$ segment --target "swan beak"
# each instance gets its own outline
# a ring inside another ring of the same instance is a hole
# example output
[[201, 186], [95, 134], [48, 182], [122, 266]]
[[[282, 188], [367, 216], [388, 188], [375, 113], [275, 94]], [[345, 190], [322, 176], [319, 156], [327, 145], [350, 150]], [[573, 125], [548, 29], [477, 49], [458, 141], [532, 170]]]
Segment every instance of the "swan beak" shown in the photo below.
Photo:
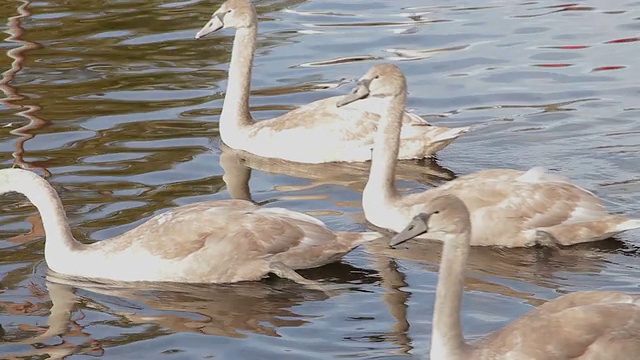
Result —
[[415, 217], [412, 220], [407, 226], [406, 228], [392, 238], [389, 242], [389, 246], [394, 247], [414, 238], [428, 232], [428, 227], [427, 225], [429, 216], [425, 214], [420, 214]]
[[369, 88], [370, 81], [366, 80], [361, 80], [350, 94], [346, 95], [340, 100], [336, 104], [337, 107], [341, 107], [351, 103], [368, 97], [370, 93]]
[[223, 28], [224, 26], [223, 18], [225, 14], [221, 13], [222, 14], [214, 14], [210, 20], [199, 30], [195, 36], [195, 39], [199, 39], [219, 30]]

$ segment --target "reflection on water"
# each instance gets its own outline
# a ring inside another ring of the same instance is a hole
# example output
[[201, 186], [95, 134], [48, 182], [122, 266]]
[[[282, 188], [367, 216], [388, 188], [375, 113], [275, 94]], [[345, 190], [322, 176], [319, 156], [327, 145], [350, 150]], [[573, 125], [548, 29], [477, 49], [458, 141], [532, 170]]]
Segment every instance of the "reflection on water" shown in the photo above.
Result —
[[[283, 185], [277, 185], [273, 188], [279, 191], [307, 190], [326, 185], [340, 185], [362, 192], [368, 179], [370, 163], [335, 163], [313, 164], [302, 164], [276, 159], [267, 159], [242, 151], [232, 149], [221, 143], [220, 163], [227, 177], [231, 170], [238, 177], [245, 178], [250, 174], [240, 175], [243, 167], [248, 170], [252, 168], [266, 173], [277, 174], [311, 180], [308, 184], [299, 186]], [[438, 165], [434, 159], [423, 159], [421, 160], [399, 161], [397, 168], [398, 174], [397, 178], [401, 180], [418, 182], [425, 185], [436, 186], [446, 181], [455, 179], [455, 174], [451, 171]], [[243, 194], [238, 194], [238, 198], [245, 198]], [[248, 187], [242, 191], [249, 192]]]
[[[93, 352], [150, 338], [156, 338], [181, 333], [191, 333], [236, 338], [245, 338], [252, 333], [270, 336], [279, 336], [277, 328], [302, 326], [317, 315], [298, 314], [290, 309], [306, 301], [324, 301], [328, 296], [323, 292], [309, 290], [295, 286], [253, 282], [229, 285], [210, 285], [202, 286], [159, 284], [131, 288], [124, 285], [88, 283], [47, 276], [46, 288], [33, 287], [41, 294], [49, 293], [51, 305], [46, 328], [38, 326], [24, 326], [8, 334], [12, 344], [30, 345], [40, 343], [48, 344], [57, 337], [64, 343], [71, 338], [84, 338], [80, 345], [70, 353], [86, 353], [87, 347]], [[112, 339], [96, 338], [94, 329], [101, 323], [108, 323], [113, 334], [123, 333]], [[4, 307], [14, 312], [26, 311], [27, 307], [5, 302]], [[12, 355], [19, 356], [33, 355], [32, 348], [25, 345], [26, 351]], [[55, 344], [45, 346], [43, 353], [61, 346]], [[125, 335], [133, 328], [138, 328], [138, 331]], [[76, 328], [69, 332], [70, 323]], [[98, 317], [92, 312], [100, 312]]]
[[[490, 1], [474, 7], [442, 1], [420, 4], [407, 0], [390, 2], [274, 0], [257, 3], [261, 21], [251, 98], [252, 113], [257, 119], [273, 117], [304, 103], [350, 91], [352, 82], [376, 62], [395, 61], [408, 76], [410, 109], [436, 123], [476, 129], [438, 154], [437, 160], [402, 162], [398, 169], [399, 186], [407, 191], [435, 186], [462, 174], [494, 167], [526, 168], [541, 165], [562, 173], [606, 199], [613, 211], [640, 216], [639, 153], [640, 82], [636, 52], [640, 26], [638, 2], [607, 3], [590, 0], [577, 4], [536, 1], [516, 3]], [[219, 143], [217, 124], [224, 93], [233, 34], [225, 32], [196, 43], [194, 33], [220, 3], [212, 0], [37, 2], [14, 0], [0, 2], [0, 27], [7, 34], [1, 46], [0, 152], [3, 167], [16, 163], [47, 176], [62, 198], [76, 237], [82, 241], [97, 241], [114, 236], [173, 206], [210, 199], [245, 198], [266, 205], [282, 206], [317, 216], [336, 230], [360, 231], [368, 228], [360, 207], [361, 191], [367, 178], [367, 164], [303, 166], [265, 160], [229, 149]], [[405, 249], [389, 250], [383, 242], [369, 244], [348, 255], [343, 262], [303, 272], [303, 276], [346, 286], [337, 294], [314, 291], [275, 277], [252, 285], [136, 288], [48, 278], [42, 258], [43, 226], [33, 207], [18, 195], [0, 196], [0, 354], [4, 357], [61, 358], [70, 354], [124, 358], [136, 354], [181, 358], [322, 359], [338, 357], [389, 358], [427, 353], [440, 244], [409, 242]], [[638, 292], [637, 232], [628, 232], [616, 239], [569, 249], [474, 249], [471, 256], [463, 319], [467, 336], [478, 337], [561, 293], [592, 288]]]

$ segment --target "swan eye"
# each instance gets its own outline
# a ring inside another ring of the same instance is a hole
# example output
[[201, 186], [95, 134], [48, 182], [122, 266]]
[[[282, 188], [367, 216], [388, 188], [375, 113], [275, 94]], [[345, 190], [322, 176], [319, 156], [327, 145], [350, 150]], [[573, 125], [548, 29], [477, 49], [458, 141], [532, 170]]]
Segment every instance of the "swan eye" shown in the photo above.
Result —
[[439, 214], [440, 213], [439, 209], [438, 211], [435, 211], [431, 214]]
[[410, 231], [414, 229], [414, 225], [409, 225], [407, 228], [408, 231]]
[[380, 75], [375, 75], [373, 79], [379, 79], [380, 77]]
[[225, 12], [227, 13], [231, 13], [235, 10], [232, 9], [230, 9]]

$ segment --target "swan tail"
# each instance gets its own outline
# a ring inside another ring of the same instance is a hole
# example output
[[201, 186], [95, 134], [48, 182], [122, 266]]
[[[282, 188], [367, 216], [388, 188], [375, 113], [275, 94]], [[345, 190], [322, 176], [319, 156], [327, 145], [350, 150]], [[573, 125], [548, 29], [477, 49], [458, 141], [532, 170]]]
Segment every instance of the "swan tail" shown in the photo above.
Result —
[[466, 133], [470, 131], [470, 127], [460, 127], [458, 128], [450, 128], [436, 135], [432, 140], [434, 142], [441, 142], [446, 141], [450, 142], [454, 140], [461, 135]]
[[626, 220], [618, 224], [617, 223], [616, 230], [617, 232], [621, 232], [634, 229], [640, 228], [640, 219], [626, 219]]
[[610, 215], [598, 220], [558, 225], [550, 227], [537, 229], [538, 236], [543, 234], [554, 242], [565, 246], [579, 243], [604, 240], [628, 230], [640, 228], [640, 219], [630, 219], [622, 216], [614, 215]]
[[362, 244], [370, 242], [383, 237], [383, 235], [377, 232], [358, 232], [360, 233], [352, 232], [341, 232], [340, 235], [341, 240], [353, 247], [356, 247]]

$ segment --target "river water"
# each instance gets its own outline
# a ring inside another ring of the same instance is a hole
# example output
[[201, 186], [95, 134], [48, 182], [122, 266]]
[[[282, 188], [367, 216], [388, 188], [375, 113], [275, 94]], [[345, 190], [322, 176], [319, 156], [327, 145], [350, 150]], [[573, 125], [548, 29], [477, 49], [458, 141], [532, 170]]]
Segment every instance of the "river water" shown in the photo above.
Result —
[[[434, 123], [475, 128], [438, 154], [436, 161], [402, 163], [399, 185], [407, 189], [424, 189], [473, 171], [498, 167], [522, 169], [540, 165], [568, 177], [606, 199], [612, 212], [640, 216], [640, 10], [639, 1], [586, 0], [576, 4], [551, 1], [391, 1], [270, 0], [257, 3], [261, 23], [250, 104], [255, 118], [267, 118], [313, 100], [349, 92], [354, 83], [373, 63], [396, 62], [407, 75], [410, 93], [409, 108]], [[203, 200], [249, 197], [268, 206], [281, 206], [318, 216], [334, 230], [367, 230], [359, 201], [367, 170], [359, 166], [299, 168], [240, 158], [220, 145], [216, 126], [224, 94], [233, 33], [227, 30], [197, 42], [192, 37], [221, 3], [212, 1], [126, 0], [45, 1], [7, 0], [0, 2], [0, 30], [4, 31], [0, 110], [0, 160], [3, 168], [15, 163], [47, 177], [61, 195], [76, 238], [90, 243], [119, 234], [174, 206]], [[327, 294], [275, 278], [248, 284], [127, 289], [50, 281], [43, 259], [43, 229], [36, 210], [17, 194], [0, 197], [0, 358], [82, 358], [87, 356], [120, 359], [231, 359], [426, 358], [430, 345], [430, 323], [440, 245], [415, 243], [410, 250], [389, 251], [379, 242], [352, 252], [342, 262], [303, 272], [306, 277], [342, 284], [348, 290]], [[473, 249], [462, 314], [466, 336], [471, 339], [486, 334], [540, 304], [569, 291], [603, 289], [638, 292], [638, 230], [612, 240], [559, 251], [534, 250]]]

